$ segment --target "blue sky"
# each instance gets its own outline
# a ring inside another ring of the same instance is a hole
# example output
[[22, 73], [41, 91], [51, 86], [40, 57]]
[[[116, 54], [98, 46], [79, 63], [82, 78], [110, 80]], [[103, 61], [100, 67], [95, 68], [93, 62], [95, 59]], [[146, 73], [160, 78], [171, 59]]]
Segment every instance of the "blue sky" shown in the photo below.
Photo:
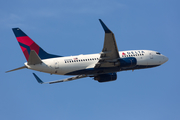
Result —
[[[73, 0], [69, 1], [55, 0], [15, 0], [8, 0], [4, 1], [0, 1], [0, 34], [1, 67], [0, 94], [0, 119], [5, 120], [37, 120], [41, 119], [46, 120], [70, 120], [74, 119], [79, 120], [121, 120], [180, 120], [180, 96], [179, 98], [180, 91], [179, 66], [180, 34], [180, 10], [179, 6], [180, 2], [177, 0], [153, 0], [149, 1], [141, 0], [98, 0], [94, 1], [86, 0]], [[130, 50], [145, 49], [158, 51], [170, 58], [168, 62], [159, 67], [149, 69], [121, 72], [117, 73], [118, 77], [116, 81], [104, 83], [99, 83], [90, 78], [84, 78], [79, 80], [51, 85], [42, 85], [38, 84], [32, 74], [34, 71], [43, 81], [48, 81], [66, 78], [68, 76], [51, 75], [26, 69], [9, 73], [5, 73], [5, 71], [22, 66], [26, 60], [16, 40], [11, 28], [19, 27], [37, 43], [44, 49], [50, 53], [56, 54], [64, 56], [71, 55], [98, 53], [102, 50], [104, 38], [104, 32], [98, 20], [100, 17], [108, 27], [114, 32], [119, 50]]]

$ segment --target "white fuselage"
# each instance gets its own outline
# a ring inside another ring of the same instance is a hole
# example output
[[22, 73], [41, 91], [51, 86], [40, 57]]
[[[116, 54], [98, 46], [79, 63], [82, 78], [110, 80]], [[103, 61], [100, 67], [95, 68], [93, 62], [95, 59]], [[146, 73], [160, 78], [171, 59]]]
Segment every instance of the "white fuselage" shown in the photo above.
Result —
[[[94, 67], [99, 60], [100, 56], [100, 54], [88, 54], [86, 55], [82, 55], [72, 56], [62, 57], [47, 59], [42, 60], [43, 62], [44, 63], [33, 65], [28, 65], [26, 61], [25, 66], [29, 69], [30, 69], [43, 72], [52, 74], [67, 75], [72, 75], [77, 74], [76, 71], [80, 71], [82, 75], [83, 72], [81, 71], [85, 70], [89, 70], [94, 69]], [[148, 68], [158, 66], [166, 62], [168, 59], [167, 57], [155, 51], [147, 50], [131, 50], [127, 51], [119, 51], [119, 55], [121, 59], [125, 58], [132, 57], [136, 58], [137, 62], [136, 67], [123, 69], [126, 70], [132, 70], [137, 69]], [[120, 69], [114, 72], [122, 71], [122, 69]], [[85, 72], [84, 74], [86, 74]]]

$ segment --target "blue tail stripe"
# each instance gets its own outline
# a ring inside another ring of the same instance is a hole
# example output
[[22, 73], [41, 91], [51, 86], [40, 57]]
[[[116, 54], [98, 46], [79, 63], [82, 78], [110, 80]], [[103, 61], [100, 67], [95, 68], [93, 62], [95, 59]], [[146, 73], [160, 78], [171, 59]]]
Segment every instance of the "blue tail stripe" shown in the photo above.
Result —
[[59, 57], [63, 57], [61, 56], [50, 54], [46, 52], [41, 48], [39, 50], [39, 57], [42, 59], [54, 58]]
[[16, 37], [28, 36], [21, 30], [22, 29], [17, 28], [12, 28], [13, 31]]
[[22, 43], [18, 42], [20, 46], [21, 46], [27, 49], [28, 53], [29, 54], [30, 54], [30, 50], [31, 51], [29, 46], [26, 45]]

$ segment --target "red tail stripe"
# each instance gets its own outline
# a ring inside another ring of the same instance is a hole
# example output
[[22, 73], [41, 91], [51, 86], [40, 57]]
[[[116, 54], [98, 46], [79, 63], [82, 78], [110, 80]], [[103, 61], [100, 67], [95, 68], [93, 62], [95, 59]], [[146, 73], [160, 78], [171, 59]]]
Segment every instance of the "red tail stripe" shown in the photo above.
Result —
[[28, 61], [29, 55], [29, 54], [26, 48], [25, 48], [21, 46], [20, 46], [24, 54], [27, 61]]
[[17, 37], [15, 38], [19, 41], [17, 42], [20, 42], [28, 46], [29, 46], [33, 43], [35, 42], [30, 38], [28, 36], [24, 36], [22, 37]]
[[38, 54], [39, 54], [39, 47], [36, 43], [32, 43], [30, 46], [30, 49], [33, 50]]
[[[18, 41], [19, 42], [24, 44], [30, 47], [30, 50], [34, 50], [37, 54], [39, 54], [39, 50], [40, 48], [32, 39], [27, 36], [22, 36], [24, 37], [16, 37]], [[27, 51], [27, 55], [24, 53], [26, 57], [27, 60], [29, 56], [28, 52]], [[27, 49], [26, 48], [22, 49], [24, 47], [20, 48], [24, 51], [23, 52]]]

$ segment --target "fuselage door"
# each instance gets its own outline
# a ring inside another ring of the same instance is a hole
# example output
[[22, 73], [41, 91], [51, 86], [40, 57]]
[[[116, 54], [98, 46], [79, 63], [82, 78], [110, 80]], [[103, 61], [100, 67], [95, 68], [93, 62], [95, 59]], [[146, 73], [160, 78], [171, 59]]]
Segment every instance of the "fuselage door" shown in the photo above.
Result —
[[55, 69], [59, 69], [59, 62], [58, 61], [54, 61], [55, 63]]
[[153, 54], [151, 53], [149, 53], [150, 59], [153, 59]]

